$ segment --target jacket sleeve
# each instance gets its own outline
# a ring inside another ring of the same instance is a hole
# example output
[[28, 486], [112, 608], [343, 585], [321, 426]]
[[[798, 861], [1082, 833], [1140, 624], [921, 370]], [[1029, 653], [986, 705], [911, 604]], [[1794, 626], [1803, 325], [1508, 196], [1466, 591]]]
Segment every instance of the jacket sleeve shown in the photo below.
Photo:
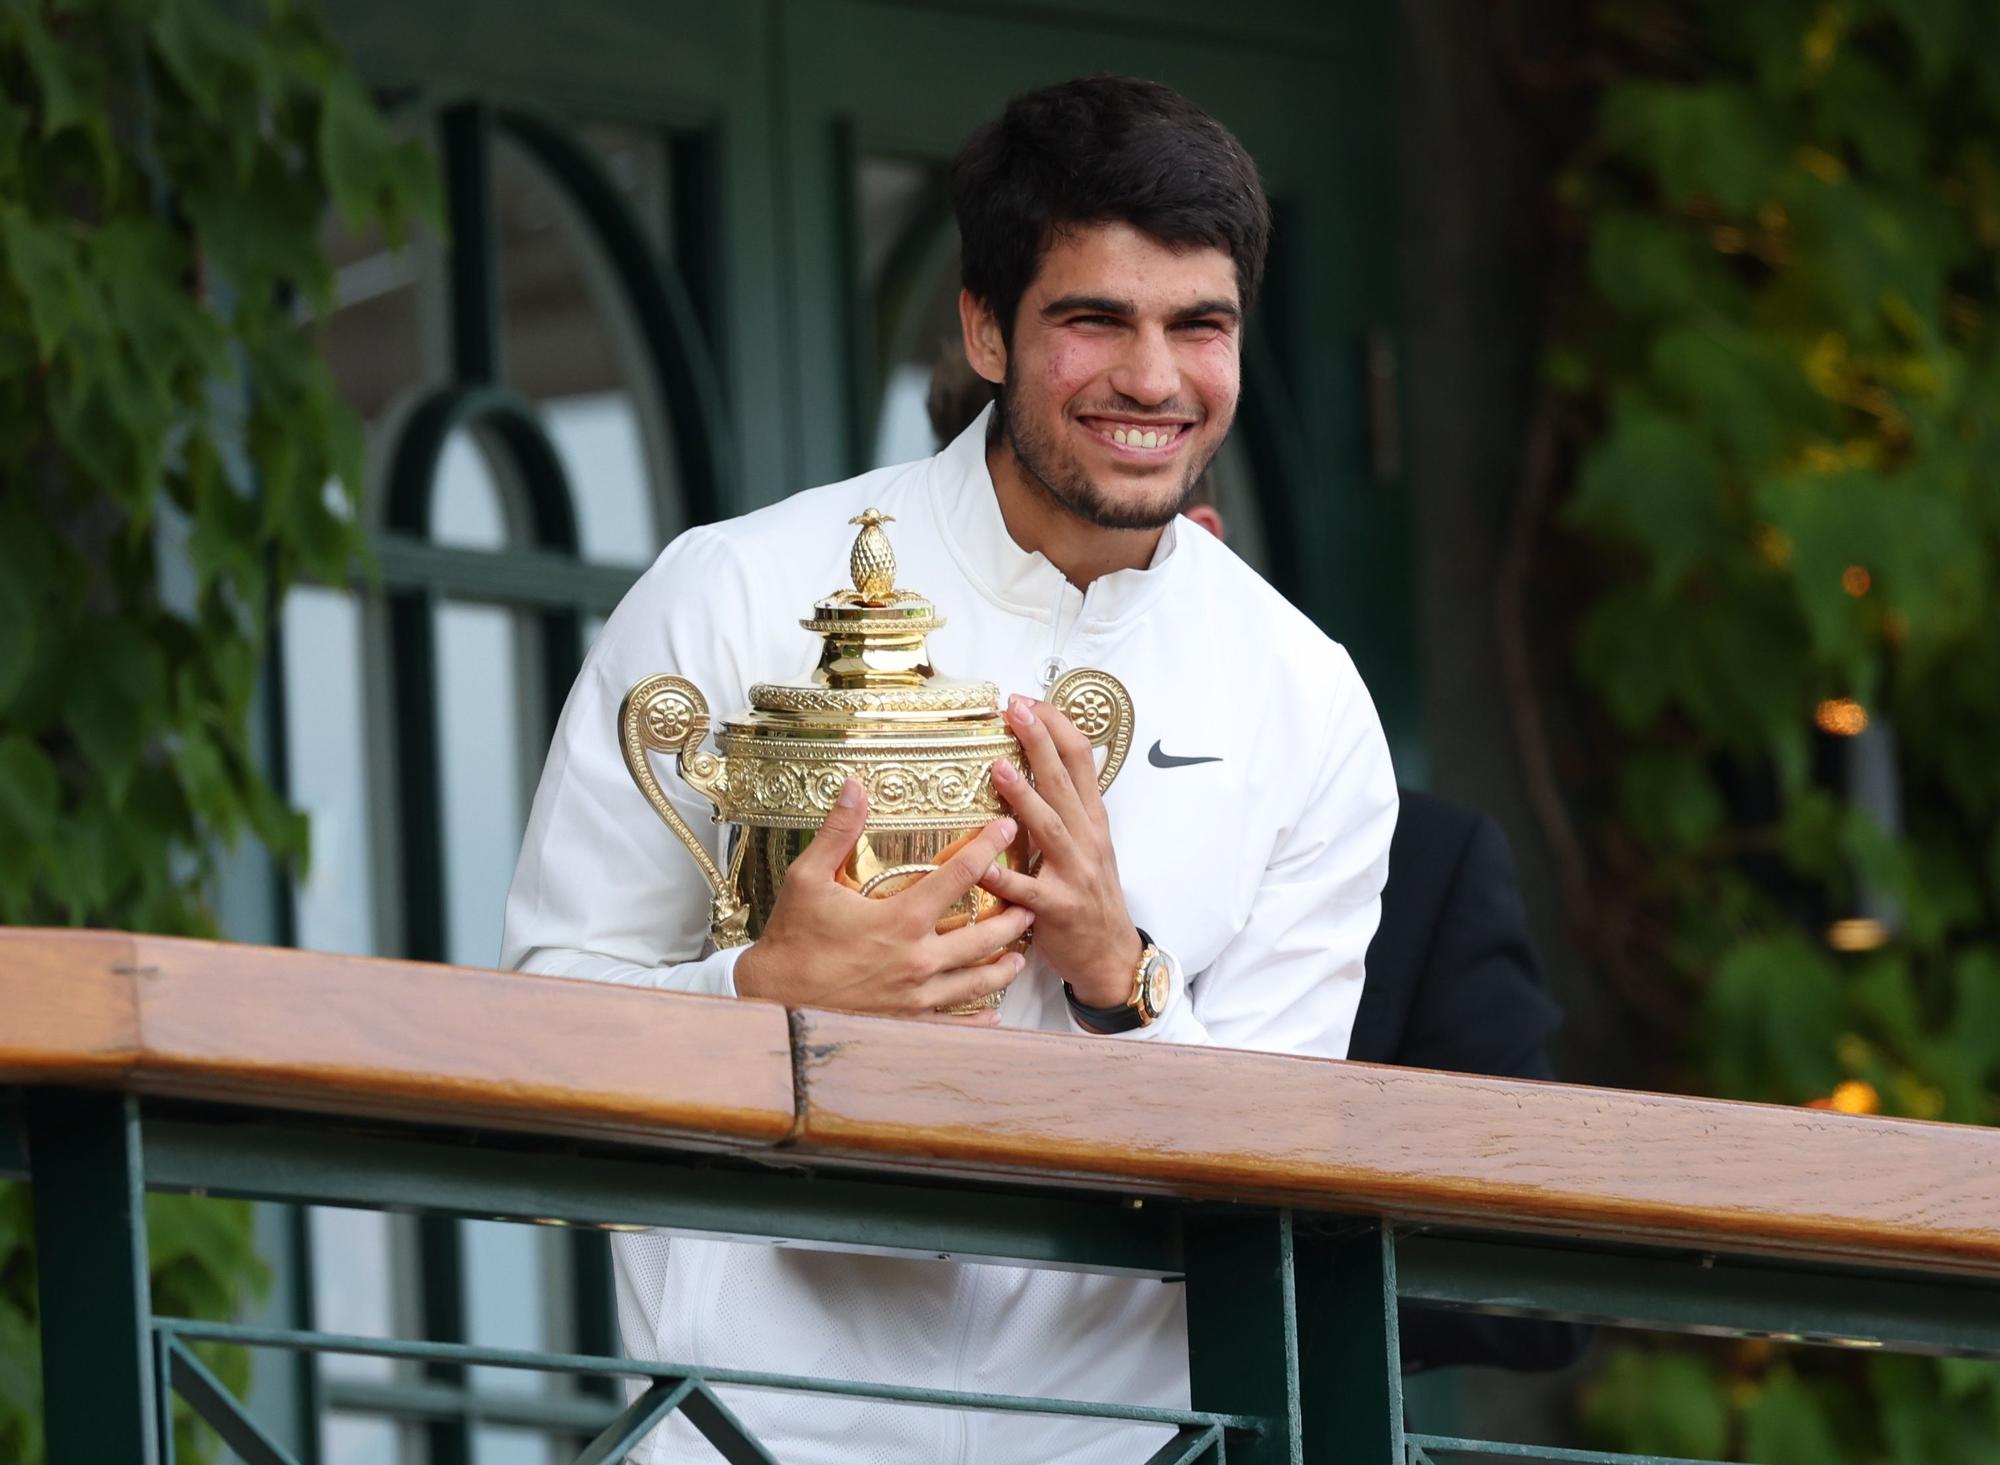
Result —
[[[1397, 792], [1389, 752], [1372, 702], [1345, 651], [1337, 651], [1328, 726], [1313, 777], [1306, 786], [1292, 821], [1275, 840], [1245, 926], [1204, 971], [1187, 974], [1176, 965], [1173, 997], [1159, 1022], [1122, 1036], [1142, 1040], [1209, 1045], [1330, 1057], [1344, 1057], [1363, 983], [1364, 957], [1377, 923], [1397, 809]], [[1172, 960], [1172, 934], [1165, 929], [1154, 933]]]
[[[712, 531], [694, 530], [674, 541], [620, 604], [594, 645], [565, 703], [534, 800], [506, 910], [502, 964], [539, 973], [734, 996], [733, 969], [744, 948], [708, 949], [709, 889], [694, 859], [649, 807], [624, 766], [615, 728], [624, 693], [652, 673], [678, 673], [696, 682], [714, 715], [738, 705], [745, 690], [734, 639], [723, 628], [748, 624], [743, 604], [755, 589], [733, 549]], [[653, 762], [670, 801], [718, 863], [723, 859], [722, 831], [713, 821], [711, 807], [680, 780], [667, 759]]]
[[1489, 817], [1475, 818], [1457, 859], [1412, 1002], [1403, 1041], [1389, 1060], [1405, 1066], [1530, 1079], [1554, 1078], [1544, 1045], [1560, 1026], [1562, 1014], [1549, 993], [1529, 932], [1512, 855], [1504, 834]]

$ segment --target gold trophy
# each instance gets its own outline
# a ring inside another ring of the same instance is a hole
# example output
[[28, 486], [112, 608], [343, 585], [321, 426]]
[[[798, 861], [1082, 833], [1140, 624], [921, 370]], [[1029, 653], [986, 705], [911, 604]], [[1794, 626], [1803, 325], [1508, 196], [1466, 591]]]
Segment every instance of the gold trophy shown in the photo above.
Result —
[[[711, 721], [704, 694], [685, 677], [647, 676], [628, 691], [619, 713], [620, 744], [628, 771], [654, 810], [690, 851], [712, 890], [711, 936], [718, 948], [744, 944], [762, 933], [788, 866], [812, 839], [850, 776], [862, 782], [870, 798], [866, 827], [839, 877], [865, 896], [886, 897], [920, 879], [1007, 810], [993, 789], [989, 766], [1001, 758], [1028, 774], [1022, 749], [1001, 718], [994, 684], [944, 678], [931, 665], [926, 635], [944, 624], [928, 599], [895, 586], [896, 560], [882, 525], [893, 520], [871, 508], [851, 522], [861, 526], [848, 562], [854, 586], [823, 598], [802, 626], [824, 638], [818, 665], [805, 682], [754, 684], [748, 711], [720, 726], [720, 755], [703, 749]], [[1080, 668], [1060, 678], [1047, 697], [1103, 754], [1098, 787], [1108, 789], [1127, 755], [1135, 725], [1132, 701], [1122, 684], [1105, 672]], [[713, 805], [715, 821], [736, 825], [725, 874], [665, 796], [648, 754], [674, 755], [680, 776]], [[1000, 900], [976, 886], [940, 924], [941, 931], [989, 916], [1002, 908]], [[1018, 868], [1026, 852], [1025, 835], [1001, 858]], [[1005, 992], [994, 992], [974, 1006], [997, 1006]]]

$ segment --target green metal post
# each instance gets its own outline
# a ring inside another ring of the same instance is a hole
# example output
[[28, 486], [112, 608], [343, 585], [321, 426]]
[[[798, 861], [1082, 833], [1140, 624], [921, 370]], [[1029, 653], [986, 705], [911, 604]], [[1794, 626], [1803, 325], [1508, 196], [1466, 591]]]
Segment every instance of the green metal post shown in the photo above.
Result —
[[[315, 1255], [309, 1210], [303, 1205], [285, 1206], [286, 1249], [293, 1308], [291, 1326], [310, 1330], [318, 1327], [315, 1290]], [[293, 1436], [302, 1465], [322, 1465], [321, 1422], [324, 1411], [324, 1387], [317, 1355], [303, 1351], [292, 1357], [295, 1393]]]
[[1289, 1210], [1238, 1215], [1190, 1216], [1186, 1229], [1188, 1335], [1192, 1405], [1196, 1410], [1255, 1415], [1266, 1423], [1256, 1434], [1230, 1432], [1226, 1444], [1230, 1465], [1299, 1465], [1302, 1460], [1298, 1337], [1294, 1285], [1293, 1220]]
[[47, 1449], [51, 1461], [158, 1465], [162, 1422], [156, 1403], [156, 1371], [149, 1316], [150, 1302], [139, 1121], [136, 1101], [121, 1095], [31, 1088], [26, 1101], [30, 1172], [35, 1216]]
[[[427, 1215], [418, 1218], [418, 1245], [422, 1336], [435, 1340], [457, 1342], [465, 1340], [467, 1329], [461, 1223], [450, 1217]], [[471, 1465], [473, 1454], [473, 1430], [471, 1418], [462, 1409], [445, 1418], [432, 1420], [426, 1429], [429, 1465]], [[464, 1367], [435, 1360], [424, 1365], [427, 1381], [462, 1391], [468, 1379]]]
[[1388, 1223], [1370, 1224], [1358, 1231], [1331, 1236], [1303, 1235], [1298, 1240], [1296, 1267], [1299, 1309], [1305, 1460], [1312, 1465], [1404, 1465], [1405, 1449], [1394, 1235]]
[[[575, 1352], [614, 1354], [621, 1348], [616, 1313], [616, 1283], [607, 1236], [593, 1231], [571, 1231], [567, 1238], [566, 1254], [569, 1262], [571, 1293], [569, 1313], [574, 1331]], [[579, 1393], [610, 1402], [620, 1397], [619, 1382], [612, 1376], [585, 1376], [576, 1383]]]
[[154, 1401], [155, 1420], [164, 1421], [159, 1430], [160, 1451], [158, 1465], [177, 1465], [177, 1441], [174, 1427], [175, 1397], [172, 1380], [172, 1347], [174, 1340], [171, 1333], [153, 1328], [150, 1351], [155, 1384]]

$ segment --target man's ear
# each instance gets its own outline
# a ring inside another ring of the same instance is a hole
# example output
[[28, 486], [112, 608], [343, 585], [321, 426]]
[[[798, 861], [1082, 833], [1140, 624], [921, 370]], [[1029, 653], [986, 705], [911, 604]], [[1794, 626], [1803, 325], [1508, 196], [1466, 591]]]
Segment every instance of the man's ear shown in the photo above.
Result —
[[1220, 513], [1212, 504], [1196, 504], [1184, 510], [1184, 514], [1189, 520], [1207, 530], [1220, 540], [1226, 540], [1224, 522]]
[[987, 304], [973, 296], [970, 291], [962, 289], [959, 298], [959, 310], [966, 359], [976, 374], [996, 386], [1006, 378], [1007, 347], [995, 315]]

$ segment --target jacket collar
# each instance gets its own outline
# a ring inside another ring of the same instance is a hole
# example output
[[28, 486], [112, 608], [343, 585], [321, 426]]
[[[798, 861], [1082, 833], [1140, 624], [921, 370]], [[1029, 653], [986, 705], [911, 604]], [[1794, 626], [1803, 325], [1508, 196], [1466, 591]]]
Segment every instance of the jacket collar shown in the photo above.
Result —
[[1022, 550], [1006, 528], [986, 459], [987, 436], [995, 407], [989, 406], [929, 463], [929, 495], [941, 535], [965, 576], [995, 604], [1015, 613], [1047, 621], [1080, 599], [1084, 601], [1079, 626], [1119, 621], [1138, 613], [1166, 586], [1177, 556], [1179, 518], [1167, 525], [1148, 567], [1118, 571], [1094, 581], [1085, 598], [1042, 553]]

